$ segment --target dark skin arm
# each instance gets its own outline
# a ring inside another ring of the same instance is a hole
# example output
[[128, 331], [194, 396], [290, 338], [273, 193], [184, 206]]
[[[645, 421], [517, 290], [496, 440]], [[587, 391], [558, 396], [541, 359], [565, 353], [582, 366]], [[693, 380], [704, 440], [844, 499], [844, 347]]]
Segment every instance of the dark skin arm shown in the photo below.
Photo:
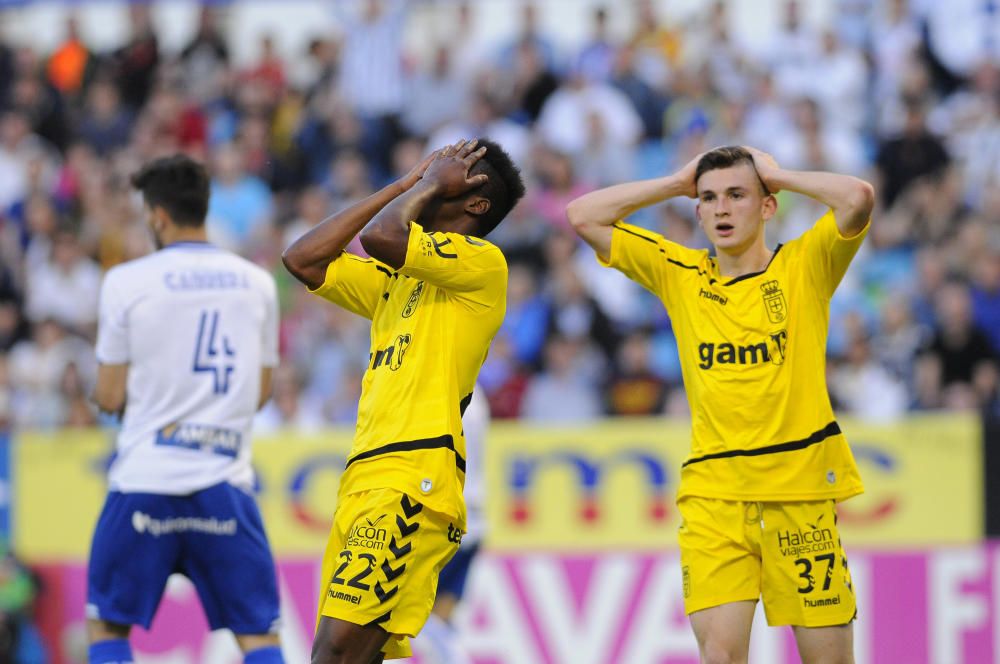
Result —
[[286, 268], [294, 277], [311, 289], [317, 288], [324, 283], [328, 265], [340, 255], [349, 243], [383, 207], [412, 188], [420, 180], [421, 176], [434, 157], [436, 153], [428, 156], [405, 176], [352, 206], [326, 219], [294, 242], [282, 255], [282, 260]]
[[402, 267], [405, 262], [410, 232], [410, 222], [418, 218], [428, 204], [436, 198], [453, 199], [485, 183], [488, 177], [483, 174], [469, 176], [469, 170], [485, 155], [486, 148], [475, 149], [478, 141], [465, 142], [464, 140], [445, 148], [435, 155], [418, 182], [405, 193], [396, 197], [377, 213], [361, 233], [360, 239], [365, 250], [373, 257], [395, 269]]

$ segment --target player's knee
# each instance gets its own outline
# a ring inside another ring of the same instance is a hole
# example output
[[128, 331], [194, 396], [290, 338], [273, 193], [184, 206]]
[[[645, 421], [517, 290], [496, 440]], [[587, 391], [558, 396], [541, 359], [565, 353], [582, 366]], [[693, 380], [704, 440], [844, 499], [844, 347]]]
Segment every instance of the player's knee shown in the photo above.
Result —
[[368, 664], [365, 662], [355, 661], [357, 658], [353, 656], [350, 639], [342, 637], [332, 637], [325, 639], [318, 639], [314, 641], [311, 658], [311, 664]]
[[131, 626], [127, 625], [112, 623], [97, 619], [89, 619], [87, 622], [87, 629], [88, 639], [90, 643], [94, 643], [102, 641], [125, 639], [129, 637]]
[[704, 645], [701, 652], [701, 664], [747, 664], [747, 653], [739, 652], [739, 650], [735, 645], [717, 641], [715, 642], [709, 642]]

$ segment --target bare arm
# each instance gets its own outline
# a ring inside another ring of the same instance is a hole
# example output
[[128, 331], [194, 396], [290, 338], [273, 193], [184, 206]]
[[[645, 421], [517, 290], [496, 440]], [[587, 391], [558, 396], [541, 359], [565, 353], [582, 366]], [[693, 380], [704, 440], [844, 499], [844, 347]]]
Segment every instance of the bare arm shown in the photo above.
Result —
[[695, 198], [694, 172], [701, 154], [677, 172], [666, 177], [620, 184], [586, 194], [570, 202], [567, 208], [567, 216], [577, 234], [587, 242], [604, 261], [610, 260], [613, 224], [640, 209], [672, 198], [684, 196]]
[[260, 410], [267, 402], [270, 398], [272, 393], [272, 383], [273, 367], [262, 367], [261, 372], [260, 392], [259, 396], [257, 409]]
[[126, 402], [126, 395], [128, 364], [119, 364], [115, 365], [99, 364], [97, 380], [92, 398], [102, 412], [120, 415], [124, 410]]
[[844, 237], [853, 237], [862, 231], [869, 220], [874, 206], [874, 189], [868, 182], [852, 176], [826, 172], [793, 171], [780, 168], [771, 156], [753, 148], [747, 148], [754, 157], [755, 166], [762, 180], [772, 193], [782, 190], [787, 190], [807, 196], [832, 209], [838, 229]]
[[[395, 199], [412, 188], [420, 178], [434, 154], [426, 158], [406, 176], [348, 208], [328, 218], [302, 236], [284, 251], [282, 260], [287, 270], [301, 282], [311, 289], [316, 289], [325, 282], [327, 266], [339, 256], [350, 242], [372, 219], [376, 214]], [[375, 258], [382, 260], [379, 256], [372, 254]]]
[[410, 222], [418, 217], [430, 201], [437, 197], [448, 199], [453, 198], [484, 183], [487, 176], [482, 174], [469, 177], [467, 172], [485, 153], [485, 148], [475, 151], [476, 140], [467, 143], [463, 140], [435, 155], [418, 182], [403, 194], [395, 198], [377, 213], [371, 223], [364, 227], [360, 238], [365, 251], [378, 260], [397, 269], [404, 265], [410, 233]]

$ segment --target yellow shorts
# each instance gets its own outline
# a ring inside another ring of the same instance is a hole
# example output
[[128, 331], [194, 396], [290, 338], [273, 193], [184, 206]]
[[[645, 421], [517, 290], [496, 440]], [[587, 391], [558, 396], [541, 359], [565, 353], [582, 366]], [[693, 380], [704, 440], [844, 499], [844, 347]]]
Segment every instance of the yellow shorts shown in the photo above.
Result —
[[679, 535], [685, 608], [688, 613], [736, 601], [763, 599], [768, 624], [816, 627], [846, 624], [856, 616], [855, 598], [846, 556], [840, 542], [834, 501], [786, 502], [749, 502], [687, 497], [678, 503], [682, 519]]
[[406, 494], [390, 489], [380, 489], [350, 494], [342, 498], [337, 508], [323, 560], [319, 616], [326, 616], [361, 625], [377, 624], [390, 633], [390, 637], [383, 649], [388, 660], [411, 656], [408, 638], [416, 635], [427, 620], [434, 603], [439, 572], [459, 548], [462, 532], [448, 516], [431, 511]]

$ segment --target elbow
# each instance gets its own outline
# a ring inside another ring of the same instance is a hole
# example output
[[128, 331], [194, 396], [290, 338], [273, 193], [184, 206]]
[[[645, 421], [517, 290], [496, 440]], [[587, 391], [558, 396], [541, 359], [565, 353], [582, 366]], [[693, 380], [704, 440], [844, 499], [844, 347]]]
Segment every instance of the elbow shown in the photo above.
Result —
[[574, 230], [578, 232], [582, 229], [587, 226], [589, 221], [585, 212], [585, 206], [583, 199], [579, 198], [572, 201], [567, 205], [566, 210], [567, 218]]
[[113, 394], [108, 391], [100, 390], [96, 390], [92, 398], [99, 410], [106, 413], [115, 414], [119, 413], [123, 410], [125, 403], [125, 394]]
[[849, 205], [855, 216], [861, 218], [866, 222], [870, 217], [875, 205], [875, 192], [873, 186], [869, 183], [863, 180], [859, 180], [849, 202]]
[[302, 268], [301, 257], [299, 256], [294, 244], [284, 250], [281, 256], [282, 262], [287, 271], [297, 278], [301, 276]]

